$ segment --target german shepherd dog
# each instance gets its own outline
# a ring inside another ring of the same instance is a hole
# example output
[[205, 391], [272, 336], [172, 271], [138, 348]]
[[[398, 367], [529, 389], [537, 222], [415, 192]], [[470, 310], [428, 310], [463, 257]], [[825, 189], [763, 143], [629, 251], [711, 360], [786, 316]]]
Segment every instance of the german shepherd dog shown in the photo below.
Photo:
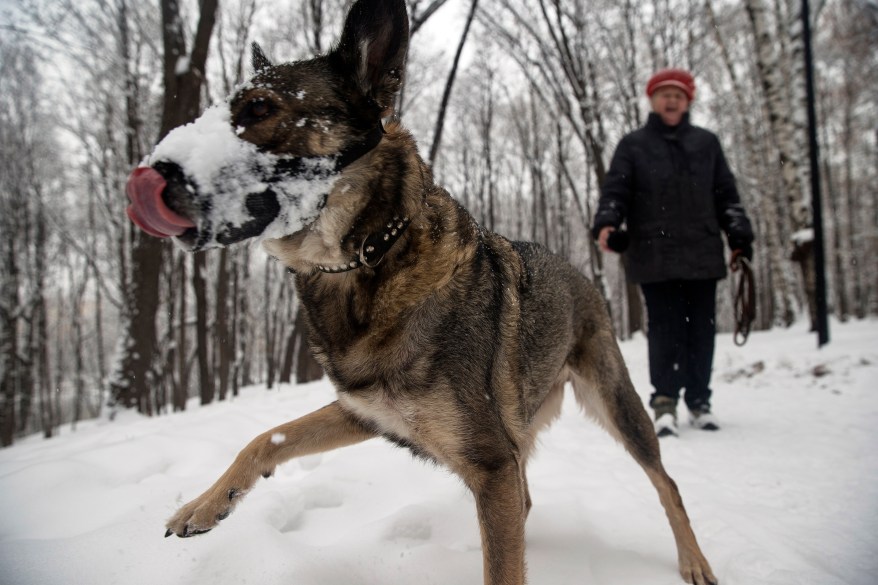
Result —
[[[564, 387], [569, 381], [576, 399], [641, 465], [657, 491], [676, 540], [680, 572], [686, 582], [704, 585], [718, 583], [697, 542], [676, 486], [663, 467], [654, 427], [631, 383], [603, 299], [593, 285], [567, 263], [536, 244], [512, 242], [479, 226], [464, 208], [435, 183], [410, 134], [394, 121], [381, 128], [402, 85], [408, 40], [408, 19], [404, 0], [359, 0], [350, 8], [339, 44], [330, 53], [304, 61], [273, 66], [254, 44], [254, 77], [229, 99], [230, 121], [240, 139], [274, 155], [335, 159], [337, 177], [314, 219], [296, 231], [263, 242], [267, 251], [295, 273], [295, 285], [307, 319], [313, 353], [337, 388], [337, 400], [317, 411], [267, 431], [249, 443], [215, 484], [168, 519], [166, 535], [191, 536], [214, 529], [259, 479], [287, 460], [382, 437], [455, 472], [474, 494], [481, 533], [485, 585], [519, 585], [525, 582], [524, 526], [531, 504], [525, 470], [538, 434], [559, 415]], [[180, 226], [175, 232], [142, 210], [128, 211], [137, 222], [156, 235], [173, 235], [192, 249], [199, 238], [198, 213], [185, 170], [155, 167], [149, 181], [131, 176], [128, 193], [157, 189], [159, 214]], [[253, 235], [246, 230], [223, 239], [223, 244]]]

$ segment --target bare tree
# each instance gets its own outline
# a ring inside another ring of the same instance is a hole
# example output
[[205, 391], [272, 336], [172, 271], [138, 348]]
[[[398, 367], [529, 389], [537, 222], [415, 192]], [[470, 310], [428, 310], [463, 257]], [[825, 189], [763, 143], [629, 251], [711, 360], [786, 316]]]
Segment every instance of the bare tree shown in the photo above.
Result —
[[471, 0], [470, 9], [462, 32], [445, 86], [440, 104], [434, 129], [434, 135], [428, 158], [431, 163], [435, 161], [437, 152], [441, 143], [442, 136], [447, 109], [457, 72], [461, 56], [468, 37], [471, 26], [475, 16], [478, 5], [478, 0]]
[[220, 62], [223, 91], [226, 95], [230, 94], [235, 86], [245, 77], [245, 64], [248, 58], [248, 47], [257, 10], [257, 0], [242, 0], [238, 2], [225, 5], [225, 10], [218, 15], [216, 46], [216, 53]]
[[239, 247], [236, 251], [234, 257], [236, 266], [234, 271], [232, 289], [233, 306], [234, 356], [231, 378], [233, 395], [237, 395], [240, 387], [252, 383], [251, 370], [252, 356], [250, 340], [256, 320], [249, 315], [249, 293], [248, 286], [250, 282], [249, 248]]
[[446, 4], [447, 0], [408, 0], [408, 9], [410, 17], [410, 35], [414, 35], [436, 12], [440, 8]]
[[[229, 378], [234, 347], [233, 330], [229, 320], [230, 286], [229, 253], [228, 249], [222, 249], [218, 255], [218, 268], [216, 280], [215, 317], [214, 335], [215, 361], [214, 369], [216, 373], [218, 398], [222, 401], [226, 399], [230, 384]], [[232, 269], [236, 268], [233, 263]]]
[[[120, 335], [131, 342], [124, 345], [111, 386], [111, 393], [115, 403], [124, 407], [135, 407], [144, 412], [152, 412], [148, 399], [152, 385], [160, 383], [155, 377], [152, 366], [156, 355], [156, 314], [160, 304], [158, 282], [167, 244], [138, 231], [134, 234], [131, 255], [131, 273], [137, 276], [131, 280], [125, 322]], [[210, 40], [215, 22], [217, 7], [217, 0], [203, 0], [200, 4], [199, 16], [191, 51], [186, 50], [187, 41], [178, 0], [161, 0], [164, 82], [164, 98], [158, 139], [163, 138], [171, 129], [195, 119], [201, 111], [201, 91]], [[137, 163], [142, 153], [135, 153], [138, 159], [128, 161], [132, 167]]]
[[45, 94], [35, 55], [31, 47], [23, 43], [9, 44], [0, 41], [0, 178], [0, 249], [3, 259], [0, 275], [0, 445], [11, 445], [15, 435], [28, 429], [28, 419], [34, 402], [39, 406], [38, 427], [49, 438], [59, 423], [59, 414], [52, 387], [48, 325], [47, 274], [52, 258], [45, 199], [54, 195], [45, 166], [55, 148], [48, 127], [50, 119], [43, 106]]
[[[603, 120], [601, 95], [597, 83], [596, 56], [589, 40], [591, 35], [585, 2], [578, 0], [572, 4], [551, 0], [520, 0], [516, 2], [503, 2], [480, 11], [479, 16], [493, 37], [518, 65], [531, 87], [534, 97], [566, 121], [580, 145], [587, 171], [595, 175], [594, 187], [602, 184], [606, 171], [605, 151], [607, 138]], [[547, 222], [546, 185], [541, 172], [533, 166], [532, 193], [534, 208], [534, 221]], [[592, 259], [592, 278], [607, 297], [607, 292], [603, 277], [602, 260], [593, 241], [587, 237], [588, 257]], [[575, 194], [593, 198], [597, 194], [575, 190]], [[535, 222], [532, 236], [539, 240]], [[544, 151], [539, 147], [531, 156]], [[568, 168], [566, 172], [573, 174], [573, 169]], [[583, 208], [581, 201], [576, 207]], [[587, 230], [587, 221], [582, 227]]]
[[33, 71], [32, 60], [24, 46], [12, 46], [0, 41], [0, 162], [0, 249], [2, 253], [0, 264], [0, 445], [8, 446], [13, 443], [17, 427], [18, 401], [22, 393], [30, 390], [23, 387], [25, 365], [20, 358], [19, 334], [22, 316], [22, 301], [20, 297], [20, 282], [21, 276], [20, 257], [23, 200], [22, 183], [23, 168], [20, 163], [20, 143], [24, 138], [16, 106], [22, 97], [20, 89], [15, 82], [27, 80], [27, 71]]
[[826, 37], [817, 37], [817, 43], [823, 41], [815, 53], [826, 60], [818, 70], [818, 87], [825, 87], [824, 105], [819, 114], [825, 136], [820, 151], [824, 154], [828, 177], [832, 177], [827, 192], [833, 235], [837, 309], [841, 316], [846, 313], [860, 319], [875, 311], [876, 296], [874, 285], [877, 281], [875, 263], [870, 261], [878, 250], [878, 235], [873, 228], [878, 222], [878, 194], [874, 187], [878, 182], [878, 165], [875, 158], [876, 136], [862, 130], [878, 127], [874, 88], [878, 85], [878, 57], [873, 49], [878, 45], [878, 8], [862, 2], [838, 2], [827, 8], [825, 25], [817, 28]]

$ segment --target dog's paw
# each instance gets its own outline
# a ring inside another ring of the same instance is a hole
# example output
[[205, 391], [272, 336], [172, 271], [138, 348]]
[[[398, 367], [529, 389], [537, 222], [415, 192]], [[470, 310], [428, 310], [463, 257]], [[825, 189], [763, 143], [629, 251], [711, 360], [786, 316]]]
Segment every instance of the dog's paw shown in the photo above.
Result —
[[718, 585], [719, 581], [714, 575], [709, 565], [706, 560], [702, 558], [700, 562], [696, 562], [684, 564], [681, 563], [681, 574], [685, 582], [694, 585]]
[[237, 501], [244, 495], [244, 491], [232, 488], [227, 490], [219, 489], [213, 489], [185, 505], [166, 522], [165, 538], [174, 534], [182, 538], [203, 534], [215, 528], [220, 522], [228, 517]]

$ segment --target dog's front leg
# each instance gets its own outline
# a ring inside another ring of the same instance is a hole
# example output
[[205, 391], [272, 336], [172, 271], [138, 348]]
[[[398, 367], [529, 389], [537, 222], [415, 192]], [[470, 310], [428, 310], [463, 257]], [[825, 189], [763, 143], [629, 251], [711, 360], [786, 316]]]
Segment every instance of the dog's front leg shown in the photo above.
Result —
[[517, 460], [513, 460], [498, 469], [486, 472], [481, 472], [472, 486], [475, 495], [482, 542], [484, 565], [484, 585], [523, 585], [525, 581], [524, 536], [524, 524], [527, 511], [525, 500], [525, 488]]
[[175, 535], [185, 537], [207, 532], [228, 516], [233, 508], [261, 476], [269, 477], [277, 465], [295, 457], [319, 453], [360, 442], [373, 437], [375, 433], [345, 412], [336, 401], [329, 405], [299, 419], [283, 424], [260, 435], [250, 442], [238, 455], [227, 471], [204, 493], [184, 506], [168, 520], [166, 536]]

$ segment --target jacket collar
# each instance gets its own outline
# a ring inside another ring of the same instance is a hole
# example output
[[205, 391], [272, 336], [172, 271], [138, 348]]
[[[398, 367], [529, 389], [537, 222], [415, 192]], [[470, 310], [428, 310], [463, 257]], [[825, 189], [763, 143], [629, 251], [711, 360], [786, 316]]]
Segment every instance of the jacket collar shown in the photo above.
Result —
[[650, 129], [658, 132], [663, 135], [675, 135], [692, 127], [689, 119], [689, 112], [684, 113], [680, 123], [675, 126], [669, 126], [663, 122], [659, 114], [655, 112], [651, 112], [648, 117], [646, 127]]

